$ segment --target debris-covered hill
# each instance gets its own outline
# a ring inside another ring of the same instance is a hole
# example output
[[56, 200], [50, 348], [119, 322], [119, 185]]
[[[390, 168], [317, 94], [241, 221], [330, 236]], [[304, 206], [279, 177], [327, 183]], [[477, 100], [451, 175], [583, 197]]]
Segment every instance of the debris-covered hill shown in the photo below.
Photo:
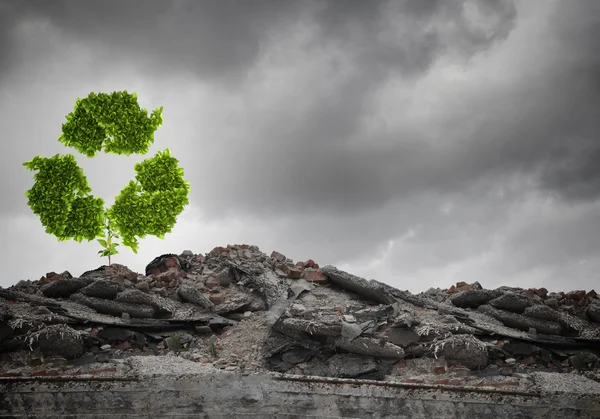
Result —
[[104, 266], [75, 278], [68, 273], [49, 273], [37, 281], [23, 281], [0, 292], [0, 376], [107, 373], [126, 372], [129, 360], [140, 359], [134, 355], [173, 356], [231, 371], [273, 371], [306, 375], [462, 384], [469, 381], [504, 383], [504, 377], [522, 377], [525, 372], [575, 372], [597, 380], [600, 369], [600, 300], [595, 292], [550, 293], [544, 289], [500, 288], [488, 291], [477, 284], [459, 283], [447, 290], [434, 289], [415, 295], [373, 280], [368, 281], [330, 266], [320, 267], [312, 260], [296, 263], [277, 252], [266, 256], [256, 246], [238, 245], [216, 248], [204, 256], [187, 251], [180, 255], [166, 254], [153, 260], [140, 275], [121, 265]]

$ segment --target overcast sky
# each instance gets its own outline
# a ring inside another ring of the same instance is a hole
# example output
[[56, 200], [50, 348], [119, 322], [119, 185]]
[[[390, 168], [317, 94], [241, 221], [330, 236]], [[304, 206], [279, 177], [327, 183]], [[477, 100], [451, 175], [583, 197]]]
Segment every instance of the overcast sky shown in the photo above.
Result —
[[[168, 147], [178, 159], [192, 188], [189, 205], [165, 239], [142, 238], [138, 255], [125, 247], [113, 260], [141, 273], [152, 258], [165, 253], [206, 253], [216, 246], [238, 243], [257, 244], [266, 254], [276, 249], [294, 260], [310, 259], [415, 292], [438, 286], [445, 289], [457, 281], [479, 281], [485, 288], [506, 285], [564, 290], [600, 288], [600, 0], [416, 0], [212, 1], [107, 0], [0, 0], [0, 111], [2, 151], [0, 158], [1, 287], [67, 269], [75, 276], [106, 263], [96, 242], [60, 242], [46, 233], [23, 195], [33, 184], [33, 174], [20, 165], [36, 155], [73, 154], [87, 176], [94, 193], [109, 204], [134, 175], [133, 164]], [[121, 90], [136, 92], [141, 106], [149, 110], [164, 105], [164, 121], [147, 156], [116, 156], [103, 153], [90, 159], [56, 141], [77, 97]]]

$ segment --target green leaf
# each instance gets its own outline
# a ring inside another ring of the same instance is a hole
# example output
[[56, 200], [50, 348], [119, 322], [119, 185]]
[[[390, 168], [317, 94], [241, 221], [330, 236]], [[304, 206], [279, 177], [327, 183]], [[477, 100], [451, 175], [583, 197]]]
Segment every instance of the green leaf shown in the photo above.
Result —
[[97, 240], [103, 247], [107, 247], [108, 245], [106, 240], [102, 239], [97, 239]]

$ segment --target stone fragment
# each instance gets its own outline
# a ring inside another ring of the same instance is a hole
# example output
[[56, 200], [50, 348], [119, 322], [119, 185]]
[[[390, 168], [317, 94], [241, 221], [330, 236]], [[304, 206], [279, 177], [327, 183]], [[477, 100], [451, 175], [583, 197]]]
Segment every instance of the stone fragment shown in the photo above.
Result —
[[57, 324], [48, 326], [41, 330], [29, 335], [26, 340], [33, 348], [37, 347], [45, 357], [54, 356], [60, 356], [69, 360], [77, 358], [83, 354], [84, 350], [84, 344], [80, 334], [75, 330], [68, 326], [63, 324]]
[[411, 329], [405, 328], [390, 328], [387, 334], [388, 340], [392, 343], [399, 346], [404, 347], [408, 346], [419, 341], [420, 337], [418, 333]]
[[41, 287], [41, 291], [46, 297], [53, 298], [65, 298], [67, 297], [88, 285], [92, 282], [92, 279], [84, 278], [70, 278], [68, 279], [61, 279], [47, 284]]
[[306, 269], [306, 268], [317, 269], [319, 268], [319, 266], [318, 264], [313, 261], [315, 260], [310, 259], [303, 263], [303, 267]]
[[249, 305], [251, 301], [250, 297], [246, 294], [239, 292], [241, 293], [236, 293], [228, 294], [225, 298], [225, 294], [221, 293], [216, 293], [211, 295], [211, 300], [218, 306], [214, 308], [217, 314], [223, 314], [236, 312], [244, 310]]
[[530, 297], [524, 295], [513, 293], [506, 293], [490, 301], [489, 304], [494, 307], [498, 309], [509, 311], [515, 313], [523, 313], [525, 309], [535, 304], [535, 301]]
[[93, 282], [80, 290], [80, 292], [88, 296], [93, 297], [108, 299], [114, 299], [121, 290], [124, 288], [114, 281], [109, 280], [105, 279], [98, 279]]
[[561, 325], [555, 322], [528, 317], [523, 315], [506, 311], [496, 309], [490, 305], [481, 305], [477, 310], [499, 320], [506, 326], [528, 332], [530, 328], [534, 328], [539, 333], [550, 335], [560, 335], [562, 330]]
[[446, 361], [460, 364], [471, 370], [477, 370], [485, 367], [488, 363], [488, 353], [486, 345], [478, 339], [471, 335], [453, 335], [445, 339], [435, 343], [433, 348], [434, 352], [437, 357], [443, 357]]
[[147, 292], [150, 290], [150, 286], [148, 281], [141, 281], [136, 284], [135, 283], [135, 288], [141, 291], [143, 291]]
[[449, 299], [455, 306], [465, 308], [475, 308], [492, 300], [502, 295], [502, 291], [492, 290], [482, 290], [468, 290], [460, 292], [450, 295]]
[[223, 287], [227, 287], [231, 284], [232, 280], [232, 278], [229, 272], [229, 269], [223, 269], [220, 273], [215, 276], [217, 277], [215, 277], [217, 281], [219, 286]]
[[[366, 375], [380, 375], [379, 366], [376, 360], [370, 357], [364, 357], [351, 354], [336, 354], [327, 360], [328, 377], [343, 378], [367, 378]], [[368, 377], [372, 379], [375, 377]]]
[[79, 293], [70, 295], [70, 299], [94, 309], [95, 310], [100, 313], [114, 316], [121, 317], [123, 313], [128, 313], [133, 318], [153, 318], [155, 314], [155, 310], [152, 306], [120, 302], [101, 299], [94, 297], [89, 297]]
[[389, 291], [390, 287], [384, 284], [374, 280], [368, 281], [364, 279], [340, 270], [330, 265], [329, 265], [322, 268], [323, 273], [328, 277], [330, 281], [338, 285], [343, 288], [353, 292], [366, 299], [385, 304], [390, 304], [396, 301]]
[[156, 275], [171, 270], [177, 272], [181, 270], [189, 271], [192, 265], [186, 259], [174, 254], [164, 254], [156, 258], [146, 266], [145, 271], [145, 276]]
[[214, 308], [214, 304], [209, 297], [208, 297], [197, 288], [191, 286], [185, 285], [179, 286], [178, 295], [185, 301], [199, 306], [211, 310]]
[[557, 322], [561, 321], [561, 313], [547, 306], [548, 305], [540, 304], [528, 307], [524, 310], [524, 315], [535, 318], [543, 320], [547, 320]]
[[276, 261], [279, 262], [285, 262], [287, 258], [282, 254], [276, 251], [273, 251], [270, 256], [272, 258]]
[[338, 338], [335, 342], [336, 347], [350, 353], [371, 357], [378, 358], [400, 359], [404, 357], [405, 353], [402, 348], [391, 343], [387, 342], [383, 343], [378, 339], [366, 337], [358, 337], [349, 342], [342, 338]]
[[291, 279], [299, 279], [302, 277], [303, 273], [303, 268], [295, 267], [289, 267], [288, 270], [288, 277]]
[[300, 333], [314, 336], [331, 337], [336, 337], [341, 336], [342, 328], [342, 323], [333, 324], [329, 324], [318, 322], [295, 318], [287, 318], [277, 323], [277, 327], [279, 331], [287, 335], [296, 336]]
[[321, 269], [305, 269], [304, 272], [304, 279], [305, 279], [310, 282], [323, 283], [327, 281], [328, 280], [327, 276], [323, 273]]
[[206, 287], [210, 289], [220, 288], [220, 284], [218, 280], [214, 277], [208, 277], [205, 282]]
[[355, 322], [350, 323], [346, 321], [342, 322], [341, 335], [344, 338], [350, 341], [361, 335], [363, 333], [363, 329], [360, 325]]
[[215, 294], [210, 294], [209, 300], [215, 305], [219, 305], [224, 303], [225, 301], [225, 295], [222, 293], [213, 293]]
[[586, 310], [587, 315], [591, 321], [598, 323], [600, 323], [600, 303], [594, 303], [589, 305], [587, 311]]
[[198, 334], [211, 334], [213, 333], [212, 329], [208, 326], [204, 326], [198, 325], [199, 326], [195, 326], [195, 329]]
[[595, 354], [591, 352], [581, 352], [576, 354], [569, 357], [569, 361], [572, 366], [578, 370], [584, 370], [589, 369], [594, 367], [594, 364], [598, 361], [599, 357]]

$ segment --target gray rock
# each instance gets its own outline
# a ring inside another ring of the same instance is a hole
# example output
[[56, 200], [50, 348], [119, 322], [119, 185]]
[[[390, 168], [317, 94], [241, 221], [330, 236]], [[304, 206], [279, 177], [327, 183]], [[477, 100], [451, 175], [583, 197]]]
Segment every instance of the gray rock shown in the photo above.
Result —
[[328, 277], [330, 281], [338, 285], [343, 288], [355, 293], [364, 298], [373, 301], [384, 304], [392, 304], [397, 300], [389, 293], [392, 287], [374, 280], [368, 281], [367, 280], [340, 270], [330, 265], [328, 265], [322, 268], [323, 273]]
[[560, 322], [562, 316], [561, 313], [547, 306], [548, 305], [539, 304], [533, 306], [527, 307], [524, 312], [524, 315], [538, 319], [551, 321]]
[[389, 341], [398, 346], [405, 347], [410, 345], [419, 341], [420, 337], [418, 333], [411, 329], [403, 328], [391, 328], [388, 332], [387, 336]]
[[185, 301], [205, 308], [210, 310], [214, 309], [214, 305], [206, 295], [201, 291], [197, 288], [191, 286], [183, 285], [178, 289], [178, 295]]
[[586, 311], [588, 316], [591, 321], [598, 323], [600, 323], [600, 304], [596, 303], [594, 303], [589, 305], [587, 311]]
[[44, 296], [51, 298], [64, 298], [68, 297], [72, 294], [85, 287], [91, 283], [93, 279], [83, 278], [70, 278], [66, 279], [60, 279], [47, 284], [41, 287], [40, 289]]
[[230, 274], [228, 268], [227, 268], [225, 269], [224, 269], [215, 276], [215, 278], [218, 282], [221, 287], [227, 287], [232, 283], [233, 279]]
[[222, 314], [231, 313], [244, 310], [249, 305], [251, 301], [250, 297], [246, 294], [242, 293], [234, 293], [230, 294], [227, 294], [224, 302], [216, 306], [214, 310], [216, 314]]
[[294, 337], [298, 336], [307, 335], [318, 337], [336, 337], [341, 336], [342, 330], [342, 323], [330, 324], [294, 318], [288, 318], [277, 322], [276, 326], [277, 330], [286, 335]]
[[335, 343], [338, 348], [350, 353], [377, 358], [402, 359], [405, 355], [404, 350], [400, 347], [388, 342], [382, 342], [378, 339], [366, 337], [358, 337], [350, 342], [342, 338], [338, 338]]
[[103, 279], [98, 279], [93, 282], [80, 290], [80, 292], [88, 296], [93, 297], [108, 299], [114, 299], [119, 292], [123, 290], [123, 287], [117, 283], [111, 280]]
[[379, 366], [376, 360], [370, 357], [365, 357], [349, 354], [336, 354], [327, 360], [327, 374], [329, 377], [344, 378], [364, 378], [365, 375], [375, 374], [379, 372]]
[[70, 299], [74, 301], [92, 308], [102, 314], [108, 314], [113, 316], [122, 317], [122, 313], [127, 313], [133, 318], [153, 318], [155, 314], [155, 310], [154, 307], [146, 305], [121, 302], [101, 299], [94, 297], [89, 297], [79, 293], [70, 295]]
[[489, 304], [494, 307], [498, 309], [509, 311], [515, 313], [524, 313], [525, 309], [537, 303], [532, 298], [524, 295], [513, 293], [507, 293], [490, 301]]
[[595, 363], [598, 361], [599, 357], [593, 353], [589, 352], [580, 352], [580, 353], [573, 355], [569, 357], [569, 361], [573, 367], [579, 370], [583, 370], [593, 368]]
[[362, 334], [363, 330], [361, 326], [355, 322], [351, 323], [344, 321], [342, 323], [341, 336], [350, 341], [354, 339]]
[[555, 322], [528, 317], [523, 315], [497, 309], [489, 305], [481, 305], [477, 310], [501, 321], [505, 326], [515, 328], [524, 331], [529, 332], [530, 328], [534, 328], [539, 333], [551, 335], [560, 335], [562, 330], [561, 325]]
[[66, 325], [60, 324], [49, 326], [28, 336], [28, 339], [31, 343], [32, 347], [38, 347], [43, 355], [47, 357], [52, 356], [60, 356], [69, 360], [80, 357], [84, 352], [84, 344], [79, 332]]
[[473, 336], [469, 335], [452, 335], [451, 337], [437, 342], [432, 346], [437, 357], [442, 357], [448, 361], [457, 363], [471, 370], [476, 370], [484, 368], [488, 363], [488, 352], [485, 344]]
[[115, 297], [115, 301], [130, 303], [141, 304], [152, 305], [154, 304], [154, 300], [151, 295], [148, 294], [136, 289], [127, 289], [122, 291]]
[[488, 290], [478, 289], [476, 290], [469, 290], [457, 293], [450, 296], [448, 298], [454, 306], [465, 308], [475, 308], [492, 300], [501, 296], [503, 291], [493, 290]]

